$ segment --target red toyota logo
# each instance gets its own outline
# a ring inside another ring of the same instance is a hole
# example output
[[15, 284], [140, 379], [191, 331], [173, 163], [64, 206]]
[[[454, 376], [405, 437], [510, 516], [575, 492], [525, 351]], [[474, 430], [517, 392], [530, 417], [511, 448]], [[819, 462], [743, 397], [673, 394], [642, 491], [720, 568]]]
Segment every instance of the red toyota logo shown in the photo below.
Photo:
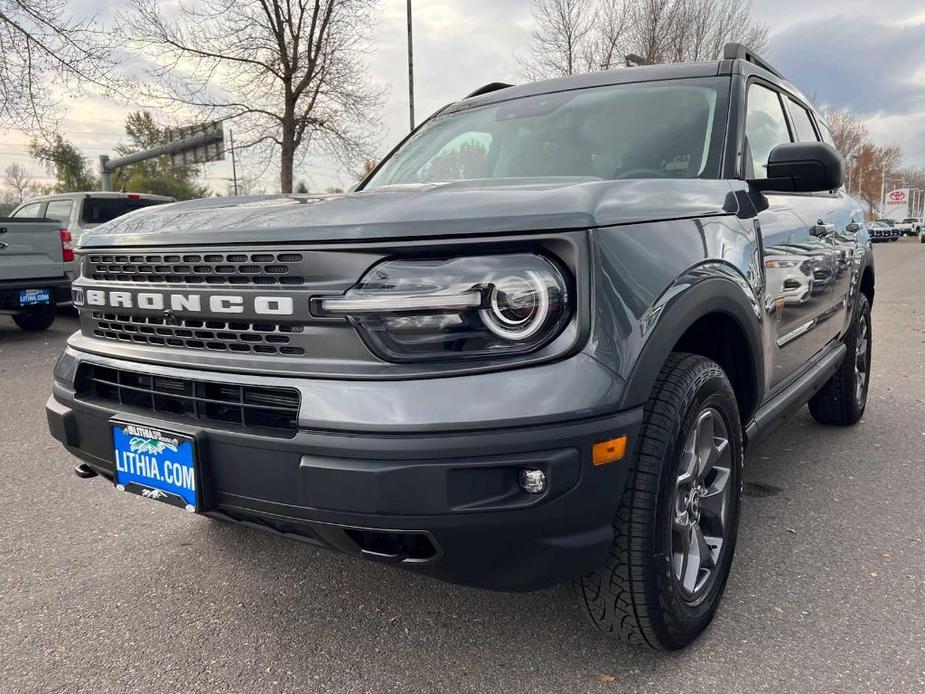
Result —
[[904, 191], [897, 190], [890, 193], [890, 199], [895, 202], [903, 201], [905, 195]]

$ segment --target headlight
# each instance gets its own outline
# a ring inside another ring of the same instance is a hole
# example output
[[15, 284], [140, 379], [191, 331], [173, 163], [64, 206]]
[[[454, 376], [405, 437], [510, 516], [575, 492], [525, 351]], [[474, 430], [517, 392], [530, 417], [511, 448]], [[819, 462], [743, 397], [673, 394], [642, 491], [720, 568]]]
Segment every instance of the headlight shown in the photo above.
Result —
[[452, 258], [390, 260], [373, 267], [356, 286], [342, 296], [319, 299], [314, 305], [320, 314], [328, 316], [345, 316], [355, 325], [372, 349], [383, 358], [393, 361], [482, 357], [504, 354], [516, 354], [538, 349], [558, 335], [569, 320], [569, 292], [564, 274], [552, 260], [534, 254], [513, 254], [498, 256], [476, 256]]

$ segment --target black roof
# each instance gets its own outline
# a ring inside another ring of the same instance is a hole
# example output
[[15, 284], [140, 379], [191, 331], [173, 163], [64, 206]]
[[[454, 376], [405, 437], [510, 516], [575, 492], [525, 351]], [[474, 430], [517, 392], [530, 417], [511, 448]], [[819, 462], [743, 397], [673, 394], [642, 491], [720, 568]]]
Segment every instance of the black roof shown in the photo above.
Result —
[[704, 62], [645, 65], [586, 73], [510, 86], [495, 82], [476, 90], [462, 100], [447, 107], [444, 112], [521, 97], [570, 90], [637, 82], [658, 81], [727, 75], [756, 75], [789, 91], [808, 103], [806, 97], [779, 72], [767, 62], [740, 44], [731, 43], [726, 45], [722, 59]]

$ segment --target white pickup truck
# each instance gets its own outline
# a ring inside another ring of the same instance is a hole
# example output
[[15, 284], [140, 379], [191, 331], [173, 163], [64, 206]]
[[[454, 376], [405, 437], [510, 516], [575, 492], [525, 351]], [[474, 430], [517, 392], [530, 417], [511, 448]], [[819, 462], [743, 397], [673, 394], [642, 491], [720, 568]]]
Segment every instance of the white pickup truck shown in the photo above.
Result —
[[923, 227], [923, 220], [919, 217], [908, 217], [896, 223], [895, 227], [899, 230], [902, 236], [918, 236], [921, 234]]
[[0, 314], [10, 315], [17, 326], [26, 331], [41, 331], [50, 327], [55, 318], [56, 304], [70, 300], [70, 279], [65, 269], [73, 264], [74, 254], [71, 244], [71, 235], [58, 220], [42, 218], [20, 219], [0, 217]]

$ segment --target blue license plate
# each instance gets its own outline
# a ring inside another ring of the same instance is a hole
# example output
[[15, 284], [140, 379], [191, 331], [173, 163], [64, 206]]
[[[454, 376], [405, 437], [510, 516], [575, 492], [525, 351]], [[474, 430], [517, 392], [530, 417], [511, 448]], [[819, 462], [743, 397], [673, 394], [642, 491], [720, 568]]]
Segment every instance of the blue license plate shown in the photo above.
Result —
[[115, 482], [118, 489], [177, 506], [195, 513], [199, 506], [196, 442], [192, 437], [147, 426], [127, 423], [112, 425], [115, 454], [116, 469]]
[[46, 304], [50, 303], [50, 289], [27, 289], [19, 291], [19, 304], [23, 306], [41, 304]]

